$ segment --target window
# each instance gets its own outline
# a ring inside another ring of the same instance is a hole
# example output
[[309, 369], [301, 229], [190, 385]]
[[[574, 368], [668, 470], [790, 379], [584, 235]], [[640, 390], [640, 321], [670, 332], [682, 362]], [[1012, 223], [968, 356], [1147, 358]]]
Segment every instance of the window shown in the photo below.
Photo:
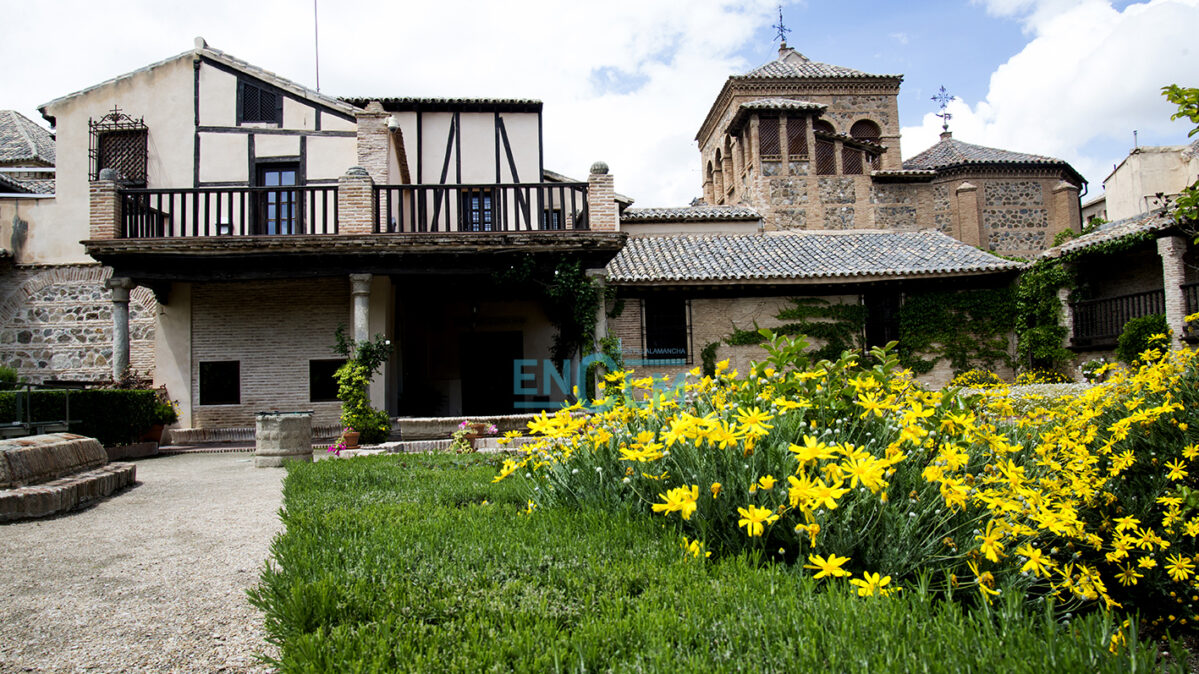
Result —
[[235, 405], [240, 404], [240, 361], [218, 361], [216, 362], [200, 362], [199, 367], [199, 405]]
[[[830, 175], [835, 174], [835, 145], [833, 141], [825, 138], [817, 138], [815, 144], [815, 152], [816, 174], [821, 175]], [[823, 133], [834, 134], [836, 129], [826, 120], [818, 120], [813, 123], [813, 131]]]
[[898, 314], [902, 302], [900, 292], [892, 290], [879, 290], [863, 295], [863, 301], [866, 306], [867, 315], [865, 326], [866, 347], [883, 346], [889, 342], [899, 339]]
[[463, 190], [461, 198], [461, 209], [459, 215], [460, 224], [459, 231], [482, 232], [495, 231], [494, 212], [494, 201], [492, 192], [485, 190]]
[[690, 305], [687, 299], [673, 297], [647, 298], [642, 301], [643, 323], [644, 365], [683, 365], [691, 362], [690, 336]]
[[[256, 233], [270, 235], [302, 234], [302, 224], [299, 218], [297, 192], [293, 190], [268, 190], [255, 192], [254, 196], [257, 202], [256, 215]], [[262, 187], [270, 187], [274, 188], [296, 186], [298, 177], [298, 164], [268, 164], [257, 166], [257, 186]]]
[[276, 92], [241, 80], [239, 84], [238, 97], [238, 123], [270, 123], [281, 124], [283, 116], [282, 111], [282, 96]]
[[559, 230], [563, 229], [563, 223], [562, 219], [563, 213], [562, 209], [547, 209], [542, 212], [541, 229], [546, 230]]
[[806, 119], [801, 117], [788, 117], [786, 125], [787, 129], [788, 149], [788, 154], [793, 158], [806, 158], [807, 154], [807, 128]]
[[779, 117], [761, 117], [759, 125], [759, 132], [760, 154], [764, 157], [778, 157], [781, 153], [779, 131]]
[[862, 151], [854, 147], [842, 146], [842, 161], [843, 173], [848, 175], [853, 174], [863, 174]]
[[309, 360], [310, 402], [329, 402], [338, 400], [338, 383], [335, 376], [336, 371], [347, 362], [343, 359], [330, 359], [326, 360]]
[[89, 119], [91, 172], [90, 179], [97, 180], [102, 169], [112, 169], [116, 171], [122, 184], [132, 187], [145, 187], [147, 183], [148, 145], [148, 130], [142, 118], [135, 119], [121, 112], [119, 107], [114, 106], [113, 110], [98, 120]]

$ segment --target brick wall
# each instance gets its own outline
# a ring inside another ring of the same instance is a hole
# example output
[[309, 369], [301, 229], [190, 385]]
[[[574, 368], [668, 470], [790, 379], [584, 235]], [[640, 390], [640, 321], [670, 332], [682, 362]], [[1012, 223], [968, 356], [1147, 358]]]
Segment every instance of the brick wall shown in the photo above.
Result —
[[[338, 422], [341, 404], [335, 402], [309, 402], [309, 360], [337, 358], [330, 349], [337, 326], [350, 321], [350, 291], [348, 278], [199, 284], [194, 287], [192, 301], [192, 364], [193, 426], [198, 428], [249, 427], [254, 425], [256, 412], [274, 410], [315, 410], [313, 424], [334, 424]], [[200, 362], [240, 360], [241, 405], [204, 406], [199, 404], [199, 366]]]

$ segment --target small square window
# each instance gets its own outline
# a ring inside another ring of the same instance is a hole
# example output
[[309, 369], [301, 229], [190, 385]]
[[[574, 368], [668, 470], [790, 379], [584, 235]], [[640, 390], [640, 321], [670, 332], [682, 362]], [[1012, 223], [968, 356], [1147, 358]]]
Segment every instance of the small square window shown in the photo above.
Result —
[[217, 362], [200, 362], [199, 367], [199, 405], [235, 405], [240, 404], [240, 361], [219, 361]]
[[331, 359], [327, 360], [309, 360], [310, 402], [329, 402], [338, 400], [338, 383], [335, 376], [336, 371], [347, 362], [343, 359]]
[[282, 123], [282, 96], [275, 91], [243, 81], [239, 85], [238, 112], [239, 123]]
[[683, 365], [691, 362], [690, 336], [690, 306], [686, 299], [674, 297], [645, 298], [642, 303], [643, 311], [643, 336], [645, 365]]

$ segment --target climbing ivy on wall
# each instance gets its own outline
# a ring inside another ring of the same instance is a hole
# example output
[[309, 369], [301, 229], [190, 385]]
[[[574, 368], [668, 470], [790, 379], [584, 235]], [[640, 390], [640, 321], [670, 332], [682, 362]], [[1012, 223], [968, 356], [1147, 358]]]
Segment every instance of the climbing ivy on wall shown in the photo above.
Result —
[[[859, 348], [867, 311], [864, 306], [853, 304], [833, 304], [821, 298], [788, 298], [793, 306], [782, 309], [775, 317], [786, 323], [772, 330], [775, 334], [788, 336], [803, 335], [823, 341], [825, 345], [810, 352], [815, 359], [837, 359], [843, 351]], [[754, 325], [754, 330], [736, 329], [724, 340], [730, 346], [760, 344], [765, 340]]]
[[1008, 349], [1009, 336], [1015, 326], [1013, 292], [1007, 288], [923, 293], [906, 296], [898, 314], [899, 334], [898, 354], [901, 364], [917, 373], [927, 373], [942, 359], [947, 360], [955, 372], [963, 372], [979, 366], [994, 369], [997, 364], [1012, 364]]

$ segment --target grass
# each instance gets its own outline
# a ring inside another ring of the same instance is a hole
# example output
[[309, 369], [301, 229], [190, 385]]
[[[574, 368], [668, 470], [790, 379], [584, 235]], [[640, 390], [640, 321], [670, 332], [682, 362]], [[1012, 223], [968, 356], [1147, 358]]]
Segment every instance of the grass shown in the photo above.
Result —
[[1160, 668], [1154, 646], [1135, 641], [1117, 657], [1107, 652], [1113, 621], [1099, 613], [1064, 622], [1047, 606], [1030, 611], [1016, 597], [987, 611], [966, 609], [953, 602], [936, 602], [915, 587], [888, 599], [859, 599], [843, 584], [827, 589], [787, 568], [756, 565], [745, 555], [710, 562], [684, 557], [674, 532], [637, 515], [563, 507], [517, 515], [526, 506], [513, 481], [490, 485], [496, 466], [480, 455], [413, 455], [372, 457], [293, 465], [284, 484], [284, 532], [273, 544], [273, 557], [250, 600], [265, 612], [270, 639], [280, 647], [277, 665], [283, 672], [484, 671], [708, 671], [1136, 672]]

